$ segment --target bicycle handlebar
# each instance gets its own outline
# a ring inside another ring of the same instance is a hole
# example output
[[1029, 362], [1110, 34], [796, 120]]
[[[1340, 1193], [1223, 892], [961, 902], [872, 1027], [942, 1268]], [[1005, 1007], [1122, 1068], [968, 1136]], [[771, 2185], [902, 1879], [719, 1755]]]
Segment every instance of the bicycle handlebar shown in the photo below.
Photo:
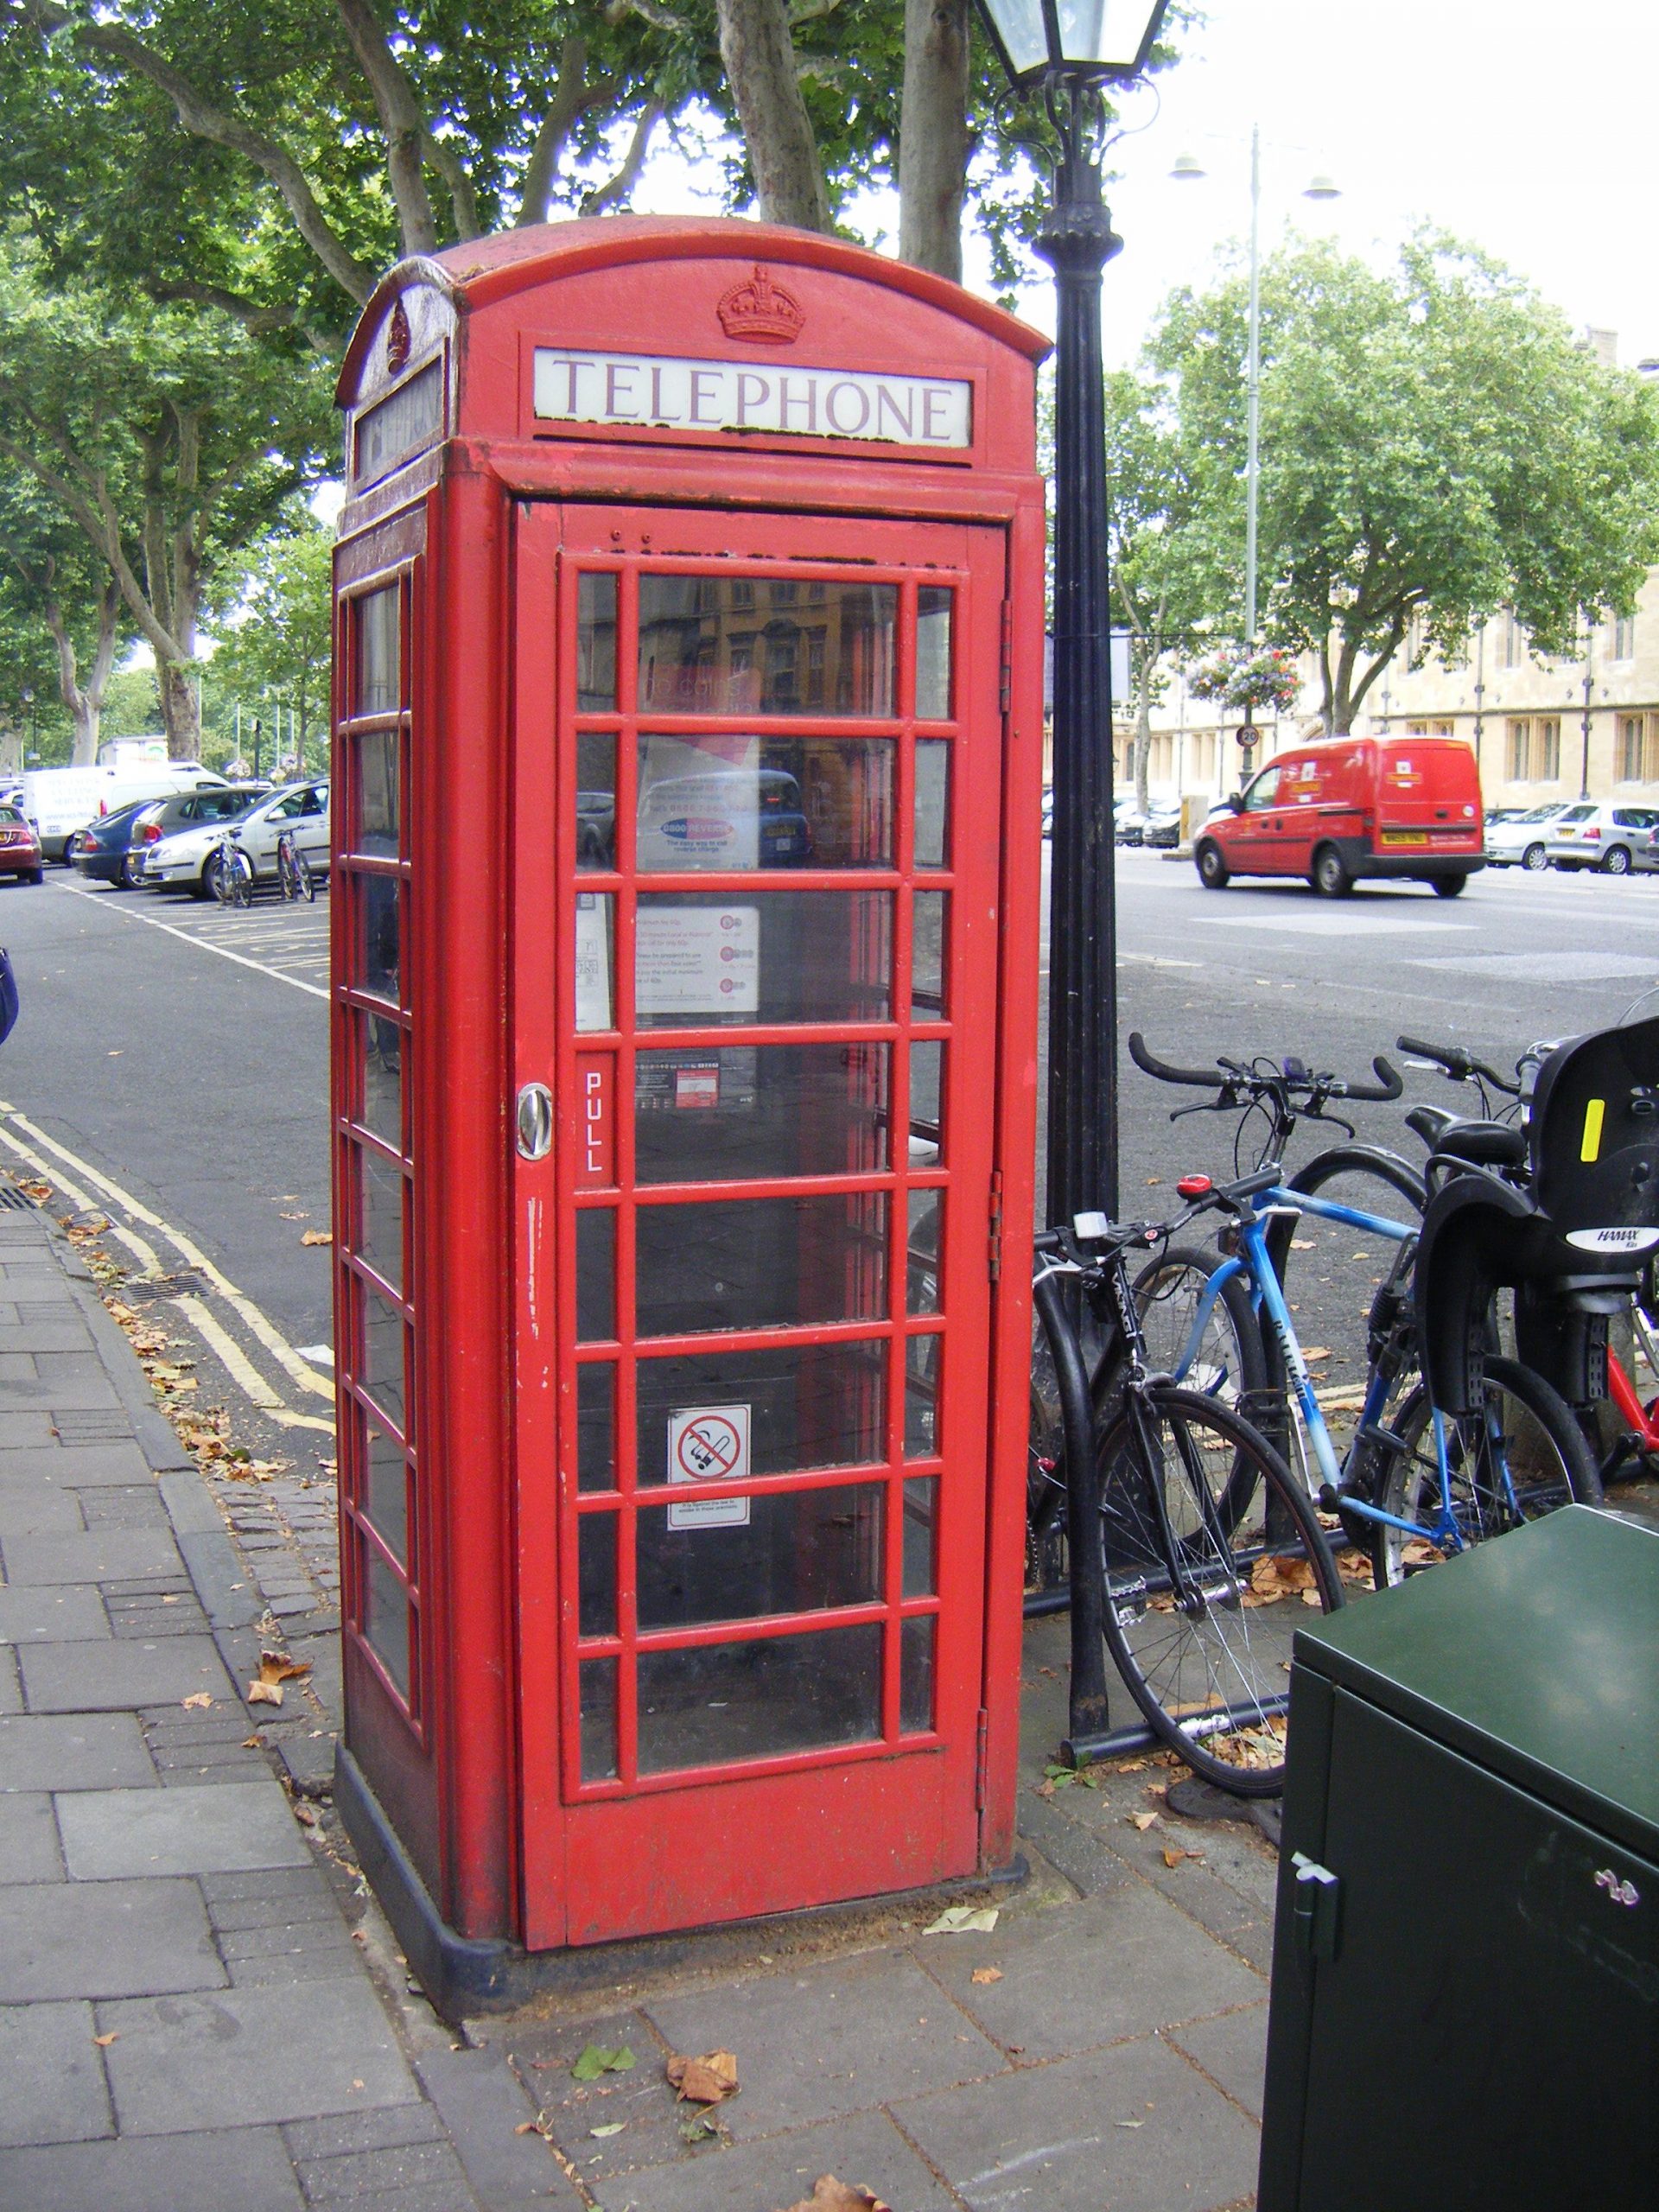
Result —
[[1438, 1065], [1454, 1080], [1482, 1079], [1509, 1096], [1519, 1096], [1522, 1085], [1517, 1078], [1503, 1075], [1458, 1046], [1440, 1046], [1412, 1035], [1402, 1034], [1396, 1039], [1397, 1048]]
[[1404, 1084], [1399, 1073], [1383, 1056], [1376, 1056], [1372, 1062], [1376, 1084], [1345, 1082], [1324, 1075], [1259, 1075], [1236, 1063], [1223, 1059], [1211, 1071], [1186, 1069], [1162, 1061], [1149, 1051], [1140, 1031], [1130, 1033], [1128, 1042], [1130, 1057], [1142, 1071], [1161, 1081], [1174, 1084], [1224, 1090], [1242, 1086], [1265, 1090], [1274, 1089], [1323, 1098], [1346, 1099], [1367, 1103], [1389, 1103], [1402, 1096]]

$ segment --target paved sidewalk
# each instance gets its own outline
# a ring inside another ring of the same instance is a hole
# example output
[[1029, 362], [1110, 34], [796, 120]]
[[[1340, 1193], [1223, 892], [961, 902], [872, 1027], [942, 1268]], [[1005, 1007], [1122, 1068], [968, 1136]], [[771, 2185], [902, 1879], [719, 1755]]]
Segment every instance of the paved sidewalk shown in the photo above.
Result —
[[[1248, 2204], [1254, 2186], [1274, 1856], [1253, 1827], [1181, 1823], [1162, 1802], [1160, 1763], [1053, 1789], [1042, 1772], [1063, 1719], [1065, 1622], [1035, 1624], [1027, 1637], [1024, 1829], [1034, 1876], [986, 1934], [930, 1936], [890, 1911], [830, 1937], [806, 1923], [721, 1940], [705, 1961], [454, 2034], [414, 1993], [326, 1802], [338, 1695], [327, 1492], [310, 1474], [208, 1485], [175, 1436], [79, 1256], [39, 1215], [0, 1210], [0, 2212], [518, 2212], [582, 2204], [619, 2212], [782, 2212], [830, 2171], [905, 2212], [1173, 2212]], [[742, 2087], [697, 2140], [664, 2075], [669, 2054], [734, 2051]], [[243, 1701], [265, 1649], [315, 1662], [276, 1709]], [[631, 2050], [634, 2067], [582, 2084], [570, 2069], [588, 2044]]]

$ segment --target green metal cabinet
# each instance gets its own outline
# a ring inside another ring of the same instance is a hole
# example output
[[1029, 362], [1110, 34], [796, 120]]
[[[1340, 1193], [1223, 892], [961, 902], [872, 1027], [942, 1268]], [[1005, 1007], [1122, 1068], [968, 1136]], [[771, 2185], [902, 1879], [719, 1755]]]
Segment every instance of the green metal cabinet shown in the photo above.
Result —
[[1586, 1508], [1570, 1508], [1311, 1625], [1296, 1636], [1258, 2212], [1656, 2212], [1659, 2205], [1659, 1532]]

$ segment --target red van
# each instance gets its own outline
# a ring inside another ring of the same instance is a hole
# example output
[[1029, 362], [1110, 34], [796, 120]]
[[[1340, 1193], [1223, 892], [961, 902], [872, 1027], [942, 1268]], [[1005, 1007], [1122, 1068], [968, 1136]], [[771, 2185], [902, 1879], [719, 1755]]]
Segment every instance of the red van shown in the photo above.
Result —
[[1300, 876], [1326, 898], [1345, 896], [1362, 876], [1427, 880], [1440, 897], [1453, 897], [1484, 863], [1483, 810], [1476, 758], [1467, 744], [1443, 738], [1350, 736], [1314, 744], [1277, 756], [1203, 825], [1194, 844], [1194, 863], [1206, 888], [1223, 889], [1233, 875]]

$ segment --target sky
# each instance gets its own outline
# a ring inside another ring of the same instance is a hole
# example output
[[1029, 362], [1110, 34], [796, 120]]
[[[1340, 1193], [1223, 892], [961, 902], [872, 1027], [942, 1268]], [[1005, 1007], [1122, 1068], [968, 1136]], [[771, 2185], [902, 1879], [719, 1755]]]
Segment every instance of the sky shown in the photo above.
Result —
[[[1624, 364], [1659, 354], [1659, 293], [1652, 240], [1653, 98], [1659, 83], [1659, 6], [1618, 0], [1202, 0], [1208, 21], [1186, 36], [1182, 60], [1157, 80], [1157, 120], [1112, 149], [1110, 205], [1126, 249], [1106, 271], [1103, 330], [1109, 364], [1133, 359], [1160, 301], [1174, 284], [1204, 279], [1218, 245], [1249, 234], [1249, 137], [1254, 123], [1262, 132], [1262, 241], [1264, 255], [1292, 224], [1365, 252], [1386, 250], [1424, 219], [1480, 245], [1531, 279], [1573, 324], [1617, 330]], [[680, 212], [712, 203], [692, 196], [697, 181], [672, 161], [657, 162], [634, 204], [642, 212]], [[1030, 321], [1052, 330], [1049, 287], [1039, 284], [1020, 304]], [[1209, 174], [1201, 182], [1173, 182], [1167, 173], [1181, 152], [1194, 154]], [[1312, 203], [1301, 192], [1316, 170], [1340, 186], [1339, 200]], [[970, 250], [969, 285], [989, 290], [983, 257]], [[875, 209], [874, 220], [895, 230], [892, 210]]]

